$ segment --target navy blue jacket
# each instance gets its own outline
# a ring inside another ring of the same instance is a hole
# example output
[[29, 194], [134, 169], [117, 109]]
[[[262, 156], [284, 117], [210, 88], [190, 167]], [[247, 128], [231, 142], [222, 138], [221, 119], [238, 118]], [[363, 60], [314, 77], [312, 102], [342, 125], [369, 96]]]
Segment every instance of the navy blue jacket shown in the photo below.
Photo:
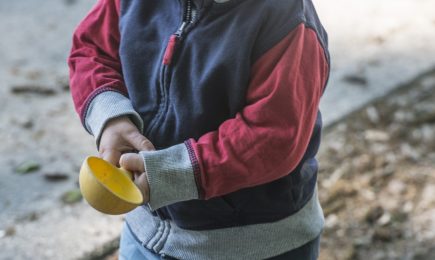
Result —
[[[212, 1], [138, 0], [120, 0], [119, 31], [112, 33], [106, 44], [114, 43], [114, 53], [104, 52], [106, 56], [119, 58], [119, 64], [109, 63], [109, 67], [116, 68], [118, 74], [106, 74], [83, 84], [88, 84], [87, 91], [73, 94], [77, 110], [84, 117], [87, 106], [97, 94], [106, 91], [117, 91], [128, 96], [145, 124], [144, 134], [159, 150], [184, 142], [189, 149], [201, 199], [180, 202], [160, 208], [155, 212], [163, 219], [171, 219], [181, 228], [199, 230], [239, 226], [276, 221], [289, 216], [300, 210], [313, 195], [317, 177], [317, 163], [315, 156], [319, 147], [322, 123], [318, 103], [327, 81], [329, 72], [329, 57], [327, 49], [327, 37], [310, 0], [234, 0], [220, 5]], [[105, 84], [97, 84], [98, 80]]]

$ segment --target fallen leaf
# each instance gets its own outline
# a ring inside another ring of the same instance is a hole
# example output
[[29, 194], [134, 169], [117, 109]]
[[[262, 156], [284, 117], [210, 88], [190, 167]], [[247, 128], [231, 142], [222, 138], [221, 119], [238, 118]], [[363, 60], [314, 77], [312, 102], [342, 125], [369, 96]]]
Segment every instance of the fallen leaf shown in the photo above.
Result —
[[68, 191], [62, 195], [62, 201], [67, 204], [73, 204], [78, 202], [82, 199], [82, 195], [79, 189], [76, 189]]
[[15, 168], [15, 171], [20, 174], [25, 174], [30, 173], [36, 171], [40, 169], [40, 165], [38, 162], [30, 160], [31, 161], [26, 161], [22, 163]]

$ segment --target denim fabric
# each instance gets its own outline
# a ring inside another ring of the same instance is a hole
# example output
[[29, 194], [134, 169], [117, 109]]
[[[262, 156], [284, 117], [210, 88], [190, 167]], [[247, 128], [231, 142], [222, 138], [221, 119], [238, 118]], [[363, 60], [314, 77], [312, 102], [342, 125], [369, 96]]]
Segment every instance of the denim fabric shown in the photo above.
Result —
[[156, 254], [140, 244], [135, 238], [125, 223], [123, 229], [121, 236], [119, 252], [119, 260], [168, 260], [175, 259], [170, 257], [163, 255]]

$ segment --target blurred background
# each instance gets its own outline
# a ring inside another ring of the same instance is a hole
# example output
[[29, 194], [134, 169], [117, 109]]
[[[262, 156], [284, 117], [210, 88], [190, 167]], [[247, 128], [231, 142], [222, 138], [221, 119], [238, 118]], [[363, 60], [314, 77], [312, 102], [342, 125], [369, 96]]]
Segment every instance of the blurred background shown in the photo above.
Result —
[[[435, 0], [335, 0], [325, 1], [315, 0], [320, 17], [329, 34], [332, 63], [331, 79], [321, 105], [325, 123], [322, 146], [319, 156], [321, 167], [319, 178], [320, 195], [325, 215], [325, 228], [320, 259], [435, 259]], [[123, 216], [106, 216], [95, 211], [81, 199], [77, 183], [79, 169], [84, 158], [97, 152], [93, 138], [84, 131], [74, 110], [70, 96], [66, 61], [74, 28], [96, 2], [89, 0], [15, 0], [0, 2], [0, 249], [0, 259], [116, 259], [116, 247]]]

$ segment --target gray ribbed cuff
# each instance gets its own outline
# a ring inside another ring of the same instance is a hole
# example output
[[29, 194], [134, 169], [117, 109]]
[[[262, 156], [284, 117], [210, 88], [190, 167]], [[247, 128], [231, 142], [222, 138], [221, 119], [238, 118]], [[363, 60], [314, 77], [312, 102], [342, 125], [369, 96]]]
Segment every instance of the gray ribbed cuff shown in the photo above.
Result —
[[143, 132], [143, 122], [140, 116], [134, 109], [129, 99], [123, 95], [117, 92], [113, 91], [106, 91], [97, 95], [91, 102], [86, 112], [85, 119], [84, 121], [86, 130], [94, 136], [98, 147], [100, 139], [103, 130], [108, 121], [115, 118], [123, 116], [128, 116], [132, 122], [136, 125], [140, 132]]
[[184, 144], [179, 144], [163, 150], [155, 151], [143, 151], [139, 153], [143, 156], [150, 189], [150, 196], [149, 207], [154, 210], [167, 205], [186, 200], [197, 199], [199, 198], [193, 170], [187, 148]]

